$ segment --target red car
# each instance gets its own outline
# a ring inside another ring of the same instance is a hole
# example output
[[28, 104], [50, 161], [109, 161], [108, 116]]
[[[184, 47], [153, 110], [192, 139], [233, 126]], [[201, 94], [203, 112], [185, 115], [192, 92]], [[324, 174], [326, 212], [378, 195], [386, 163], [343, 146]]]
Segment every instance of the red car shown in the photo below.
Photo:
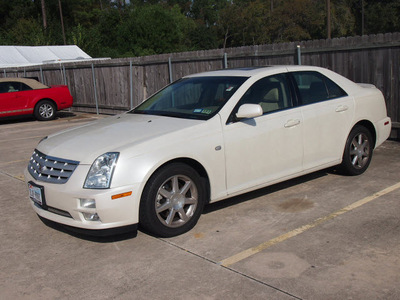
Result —
[[51, 120], [55, 118], [57, 111], [71, 107], [73, 103], [73, 99], [67, 86], [65, 85], [47, 86], [33, 79], [23, 78], [0, 78], [0, 117], [32, 114], [39, 120]]

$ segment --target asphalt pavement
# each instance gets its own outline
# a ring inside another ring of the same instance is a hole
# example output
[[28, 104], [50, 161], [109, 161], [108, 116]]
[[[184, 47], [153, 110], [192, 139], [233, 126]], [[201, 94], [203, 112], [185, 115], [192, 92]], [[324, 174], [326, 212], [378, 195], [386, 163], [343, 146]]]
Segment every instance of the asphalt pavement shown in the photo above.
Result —
[[96, 238], [73, 233], [58, 225], [39, 219], [32, 209], [23, 177], [23, 172], [35, 147], [41, 138], [51, 133], [106, 117], [102, 115], [62, 112], [57, 119], [49, 122], [40, 122], [29, 117], [0, 120], [0, 233], [0, 299], [268, 299], [400, 299], [400, 141], [387, 141], [375, 151], [370, 167], [363, 175], [355, 177], [342, 176], [331, 170], [325, 170], [236, 197], [208, 205], [195, 228], [189, 232], [178, 237], [162, 239], [151, 236], [141, 231], [105, 238]]

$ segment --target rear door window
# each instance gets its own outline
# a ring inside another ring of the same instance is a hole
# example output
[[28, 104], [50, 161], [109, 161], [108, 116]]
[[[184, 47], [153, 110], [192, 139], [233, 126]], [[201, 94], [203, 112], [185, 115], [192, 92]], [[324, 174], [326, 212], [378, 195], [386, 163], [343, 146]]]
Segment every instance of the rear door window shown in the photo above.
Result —
[[317, 72], [309, 71], [304, 72], [293, 72], [292, 74], [295, 80], [300, 96], [302, 105], [305, 105], [319, 102], [337, 98], [347, 96], [346, 92], [335, 83], [331, 80], [325, 76]]

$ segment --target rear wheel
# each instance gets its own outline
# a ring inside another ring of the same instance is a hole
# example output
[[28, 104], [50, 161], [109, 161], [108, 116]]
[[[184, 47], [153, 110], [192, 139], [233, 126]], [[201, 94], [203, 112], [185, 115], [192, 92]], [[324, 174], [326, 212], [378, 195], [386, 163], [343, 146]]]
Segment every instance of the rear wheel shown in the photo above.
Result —
[[181, 163], [174, 163], [164, 167], [156, 172], [149, 180], [145, 188], [141, 199], [140, 208], [140, 224], [142, 228], [158, 236], [165, 237], [170, 237], [178, 235], [188, 231], [194, 227], [200, 217], [204, 206], [206, 193], [202, 179], [196, 171], [188, 165]]
[[357, 124], [351, 131], [347, 140], [342, 163], [340, 167], [346, 174], [351, 175], [359, 175], [365, 172], [369, 165], [370, 164], [373, 152], [373, 141], [372, 136], [369, 130], [363, 126]]
[[41, 100], [35, 107], [34, 111], [34, 115], [36, 119], [43, 121], [51, 120], [55, 118], [56, 114], [56, 107], [54, 103], [52, 101], [48, 100]]

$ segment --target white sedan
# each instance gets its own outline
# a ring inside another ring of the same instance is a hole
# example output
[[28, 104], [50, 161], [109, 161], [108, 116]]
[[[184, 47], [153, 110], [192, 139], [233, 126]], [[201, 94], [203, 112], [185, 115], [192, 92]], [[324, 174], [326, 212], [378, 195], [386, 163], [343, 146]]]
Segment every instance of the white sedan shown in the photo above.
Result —
[[359, 175], [368, 168], [374, 149], [387, 139], [391, 130], [391, 122], [387, 115], [385, 101], [380, 91], [372, 85], [355, 83], [327, 69], [307, 66], [275, 66], [271, 67], [233, 69], [209, 72], [187, 76], [166, 87], [129, 112], [48, 136], [38, 144], [30, 160], [25, 176], [33, 209], [43, 218], [90, 232], [109, 233], [113, 229], [136, 228], [138, 224], [144, 229], [158, 236], [169, 237], [181, 234], [193, 228], [201, 215], [204, 205], [322, 169], [337, 166], [349, 175]]

